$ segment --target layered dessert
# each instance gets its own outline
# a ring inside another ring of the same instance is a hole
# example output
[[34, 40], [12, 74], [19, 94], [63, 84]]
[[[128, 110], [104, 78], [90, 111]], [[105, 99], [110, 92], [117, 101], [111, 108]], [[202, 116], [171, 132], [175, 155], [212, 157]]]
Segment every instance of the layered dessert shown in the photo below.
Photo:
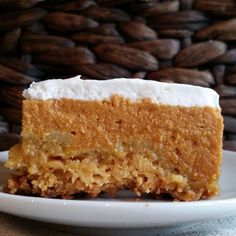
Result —
[[145, 193], [151, 193], [156, 196], [167, 193], [177, 200], [190, 201], [216, 196], [219, 192], [218, 181], [219, 177], [222, 152], [222, 142], [223, 122], [219, 105], [219, 95], [211, 89], [181, 84], [172, 84], [136, 79], [115, 79], [103, 81], [83, 80], [79, 77], [63, 80], [49, 80], [32, 84], [24, 93], [22, 138], [21, 142], [11, 149], [6, 166], [15, 170], [15, 174], [8, 180], [6, 191], [13, 194], [33, 194], [45, 197], [72, 197], [78, 193], [86, 193], [95, 198], [100, 192], [106, 192], [114, 196], [120, 189], [129, 189], [133, 191], [139, 196]]

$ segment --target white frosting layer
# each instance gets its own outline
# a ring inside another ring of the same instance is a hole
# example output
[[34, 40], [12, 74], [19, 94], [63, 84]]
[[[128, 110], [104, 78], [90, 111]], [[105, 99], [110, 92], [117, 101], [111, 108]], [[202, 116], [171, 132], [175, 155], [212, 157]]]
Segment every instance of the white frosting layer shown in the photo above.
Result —
[[42, 81], [43, 82], [32, 83], [30, 87], [23, 92], [23, 96], [27, 99], [38, 99], [42, 100], [51, 99], [58, 99], [63, 98], [85, 100], [103, 100], [115, 95], [120, 95], [133, 101], [137, 101], [146, 98], [150, 98], [155, 103], [171, 105], [178, 105], [187, 107], [196, 106], [207, 106], [219, 108], [219, 95], [212, 89], [189, 85], [168, 83], [137, 79], [128, 79], [122, 78], [102, 81], [96, 80], [81, 80], [79, 76], [72, 78], [63, 80], [59, 79]]

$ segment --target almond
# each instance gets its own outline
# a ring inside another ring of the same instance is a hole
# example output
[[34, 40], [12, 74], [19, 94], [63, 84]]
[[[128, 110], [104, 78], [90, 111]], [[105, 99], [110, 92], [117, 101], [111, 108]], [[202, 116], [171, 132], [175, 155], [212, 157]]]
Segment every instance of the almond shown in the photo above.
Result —
[[178, 40], [172, 39], [156, 39], [158, 40], [140, 42], [134, 43], [132, 43], [126, 44], [130, 47], [136, 48], [150, 53], [156, 56], [157, 58], [162, 59], [172, 59], [180, 50], [180, 44]]
[[76, 0], [72, 1], [55, 3], [57, 2], [53, 3], [44, 4], [43, 7], [49, 10], [54, 11], [72, 12], [76, 12], [84, 10], [89, 7], [97, 4], [92, 0], [81, 0], [77, 1]]
[[29, 63], [25, 62], [22, 60], [17, 59], [8, 57], [9, 58], [0, 58], [0, 64], [4, 65], [7, 67], [9, 67], [19, 72], [32, 78], [40, 78], [44, 76], [44, 73], [37, 68], [33, 65]]
[[233, 0], [195, 0], [194, 5], [195, 8], [201, 11], [203, 11], [218, 15], [229, 16], [235, 16], [236, 14], [236, 2]]
[[157, 39], [157, 33], [153, 30], [144, 24], [132, 21], [128, 21], [130, 22], [126, 22], [120, 23], [119, 27], [121, 31], [125, 34], [128, 40], [133, 41], [138, 41], [153, 40]]
[[91, 44], [108, 43], [122, 43], [124, 42], [123, 38], [114, 36], [110, 36], [94, 34], [90, 33], [82, 32], [80, 33], [72, 34], [71, 39], [77, 42], [87, 43]]
[[0, 31], [3, 31], [10, 30], [29, 25], [39, 20], [45, 16], [47, 12], [45, 10], [38, 8], [32, 8], [30, 9], [13, 12], [3, 13], [5, 14], [0, 15]]
[[23, 53], [31, 53], [48, 52], [48, 51], [60, 48], [72, 48], [75, 46], [74, 42], [66, 38], [57, 36], [44, 35], [28, 33], [22, 36], [20, 43], [20, 47]]
[[163, 69], [159, 71], [149, 73], [147, 79], [153, 80], [164, 81], [172, 81], [178, 83], [190, 84], [195, 85], [209, 87], [209, 86], [214, 84], [214, 79], [210, 72], [204, 71], [200, 71], [187, 69], [175, 68], [166, 68], [168, 69]]
[[74, 48], [60, 48], [56, 50], [52, 50], [47, 52], [45, 52], [34, 57], [34, 59], [38, 62], [48, 63], [56, 65], [62, 65], [71, 66], [75, 65], [84, 64], [95, 63], [95, 57], [93, 53], [88, 49], [83, 47], [78, 47]]
[[4, 1], [0, 1], [0, 7], [1, 11], [7, 11], [20, 9], [24, 8], [28, 8], [33, 6], [39, 2], [44, 1], [42, 0], [2, 0]]
[[159, 3], [155, 6], [149, 8], [145, 10], [144, 11], [141, 15], [146, 16], [154, 16], [159, 14], [163, 14], [177, 12], [179, 9], [179, 2], [178, 0], [174, 0], [170, 1], [167, 0]]
[[116, 78], [128, 77], [131, 75], [130, 72], [122, 68], [115, 65], [109, 64], [102, 63], [98, 64], [85, 64], [74, 68], [74, 71], [81, 74], [94, 79], [101, 79], [99, 80]]
[[0, 65], [0, 81], [16, 84], [22, 85], [26, 85], [32, 83], [33, 81], [37, 81], [38, 79], [31, 77], [25, 75], [15, 70], [1, 64]]
[[151, 28], [158, 29], [163, 29], [170, 28], [175, 29], [179, 28], [181, 29], [198, 30], [204, 26], [210, 20], [207, 16], [200, 12], [196, 11], [182, 11], [174, 13], [173, 13], [155, 16], [148, 19], [148, 24]]
[[105, 61], [114, 63], [114, 64], [122, 66], [129, 69], [136, 70], [157, 70], [158, 68], [158, 63], [157, 59], [147, 52], [135, 49], [125, 46], [118, 45], [112, 44], [102, 44], [104, 45], [99, 45], [95, 47], [95, 51], [100, 58]]
[[225, 53], [226, 49], [226, 44], [222, 42], [216, 41], [208, 41], [210, 42], [197, 43], [191, 46], [184, 49], [177, 54], [174, 61], [175, 61], [175, 65], [179, 67], [195, 67], [203, 64], [208, 62]]
[[98, 24], [97, 22], [91, 19], [81, 15], [71, 14], [73, 13], [56, 12], [52, 12], [54, 13], [49, 13], [44, 19], [44, 21], [48, 28], [60, 32], [73, 32], [90, 28], [96, 27]]
[[84, 15], [91, 18], [101, 22], [116, 22], [127, 21], [130, 19], [129, 15], [125, 12], [121, 10], [114, 8], [110, 8], [94, 6], [91, 6], [91, 7], [83, 12], [83, 16]]
[[230, 19], [232, 20], [223, 21], [210, 25], [204, 28], [195, 34], [195, 37], [202, 40], [209, 39], [215, 39], [227, 41], [234, 40], [236, 40], [236, 19]]

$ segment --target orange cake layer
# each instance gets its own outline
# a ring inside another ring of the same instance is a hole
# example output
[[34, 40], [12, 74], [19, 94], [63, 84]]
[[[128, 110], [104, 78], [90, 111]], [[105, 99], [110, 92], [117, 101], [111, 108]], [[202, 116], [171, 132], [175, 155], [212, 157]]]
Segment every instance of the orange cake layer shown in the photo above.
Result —
[[215, 196], [219, 193], [218, 180], [220, 173], [223, 121], [219, 108], [207, 107], [189, 107], [165, 105], [153, 103], [149, 98], [135, 102], [120, 96], [112, 96], [111, 98], [101, 101], [86, 101], [69, 99], [27, 100], [23, 101], [23, 117], [22, 142], [11, 149], [6, 166], [17, 171], [8, 182], [6, 190], [11, 193], [34, 194], [46, 197], [70, 197], [74, 194], [84, 192], [94, 197], [103, 191], [114, 195], [118, 190], [127, 188], [132, 190], [139, 195], [143, 193], [152, 193], [158, 195], [164, 193], [172, 195], [175, 199], [188, 201]]

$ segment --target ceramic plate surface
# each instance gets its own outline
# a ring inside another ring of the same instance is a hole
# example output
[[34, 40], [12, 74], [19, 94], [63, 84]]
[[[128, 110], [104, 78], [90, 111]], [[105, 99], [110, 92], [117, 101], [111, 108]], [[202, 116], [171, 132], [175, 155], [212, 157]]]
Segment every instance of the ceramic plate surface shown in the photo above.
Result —
[[221, 195], [214, 199], [191, 202], [178, 202], [164, 201], [149, 199], [143, 199], [137, 200], [137, 198], [127, 191], [123, 191], [114, 199], [110, 198], [106, 195], [102, 195], [98, 198], [94, 199], [77, 199], [73, 200], [51, 199], [36, 197], [23, 196], [7, 194], [2, 191], [10, 172], [3, 166], [7, 158], [7, 152], [0, 152], [0, 211], [11, 214], [35, 220], [51, 223], [75, 226], [80, 227], [127, 228], [139, 228], [158, 227], [175, 225], [183, 223], [194, 222], [205, 219], [215, 218], [233, 215], [236, 215], [236, 153], [227, 151], [224, 151], [222, 169], [222, 174], [220, 182], [221, 186]]

